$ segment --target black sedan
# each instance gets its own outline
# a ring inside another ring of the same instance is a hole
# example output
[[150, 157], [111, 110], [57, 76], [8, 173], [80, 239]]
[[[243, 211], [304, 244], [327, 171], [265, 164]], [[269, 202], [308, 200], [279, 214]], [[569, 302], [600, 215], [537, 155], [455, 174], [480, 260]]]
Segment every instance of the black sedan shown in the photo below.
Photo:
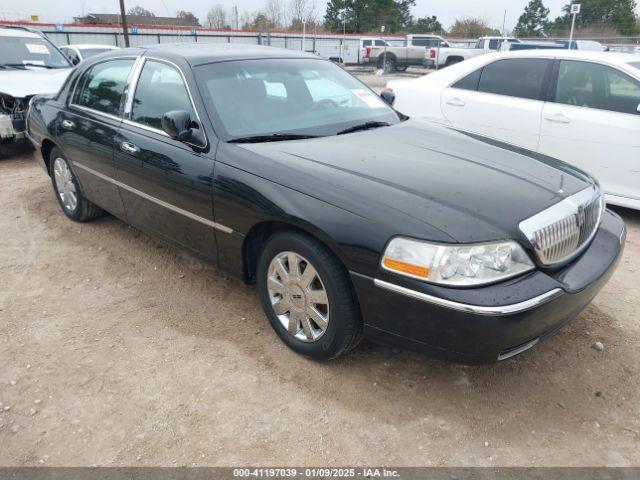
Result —
[[331, 359], [353, 348], [363, 335], [375, 341], [467, 363], [491, 362], [514, 356], [546, 338], [575, 317], [593, 298], [612, 273], [623, 248], [626, 230], [621, 218], [606, 209], [597, 181], [571, 166], [540, 155], [403, 117], [351, 75], [332, 63], [300, 52], [257, 46], [184, 44], [120, 50], [90, 58], [74, 71], [56, 97], [34, 99], [28, 117], [28, 134], [39, 151], [63, 212], [72, 220], [83, 222], [97, 218], [105, 211], [139, 228], [185, 248], [257, 287], [266, 315], [279, 337], [296, 352], [317, 359]]

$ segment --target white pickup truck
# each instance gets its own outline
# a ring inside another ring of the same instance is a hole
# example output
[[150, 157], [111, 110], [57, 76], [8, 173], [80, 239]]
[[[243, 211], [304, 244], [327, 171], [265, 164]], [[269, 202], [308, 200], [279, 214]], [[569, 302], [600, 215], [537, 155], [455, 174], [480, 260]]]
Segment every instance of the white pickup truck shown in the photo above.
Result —
[[372, 46], [366, 48], [364, 62], [373, 64], [387, 72], [400, 71], [404, 71], [409, 66], [424, 66], [425, 61], [429, 48], [448, 47], [450, 46], [443, 37], [436, 35], [416, 35], [406, 35], [406, 46]]
[[430, 68], [443, 67], [449, 66], [480, 55], [491, 52], [505, 50], [509, 50], [510, 45], [514, 43], [522, 43], [519, 39], [512, 37], [487, 36], [479, 38], [474, 48], [449, 47], [431, 48], [426, 59], [426, 66]]

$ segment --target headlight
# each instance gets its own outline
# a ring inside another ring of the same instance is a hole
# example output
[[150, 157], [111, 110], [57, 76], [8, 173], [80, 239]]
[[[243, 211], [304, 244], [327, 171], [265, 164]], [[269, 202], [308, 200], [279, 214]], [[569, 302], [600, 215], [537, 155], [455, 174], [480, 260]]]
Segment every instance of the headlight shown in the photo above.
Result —
[[513, 241], [505, 241], [477, 244], [445, 245], [398, 237], [391, 240], [386, 249], [381, 261], [382, 268], [395, 273], [437, 284], [451, 286], [471, 286], [497, 282], [520, 274], [534, 268], [534, 264], [519, 244]]

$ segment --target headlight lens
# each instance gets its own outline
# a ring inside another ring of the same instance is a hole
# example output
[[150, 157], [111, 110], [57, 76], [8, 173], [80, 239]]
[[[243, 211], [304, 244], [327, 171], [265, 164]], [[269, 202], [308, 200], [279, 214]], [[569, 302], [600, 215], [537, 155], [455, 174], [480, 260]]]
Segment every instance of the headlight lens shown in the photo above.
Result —
[[500, 281], [533, 269], [534, 265], [526, 253], [518, 243], [513, 241], [506, 241], [476, 244], [446, 245], [398, 237], [391, 240], [386, 249], [381, 261], [382, 268], [395, 273], [437, 284], [451, 286], [475, 286]]

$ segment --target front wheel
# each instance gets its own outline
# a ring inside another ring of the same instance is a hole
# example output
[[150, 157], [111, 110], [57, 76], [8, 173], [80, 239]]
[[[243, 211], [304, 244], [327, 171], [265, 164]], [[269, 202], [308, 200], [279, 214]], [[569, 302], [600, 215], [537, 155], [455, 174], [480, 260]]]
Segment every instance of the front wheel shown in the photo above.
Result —
[[97, 206], [85, 198], [82, 193], [78, 182], [65, 156], [58, 148], [54, 148], [51, 152], [50, 173], [55, 194], [62, 209], [66, 216], [74, 221], [83, 222], [90, 221], [103, 215], [103, 211]]
[[359, 341], [362, 329], [357, 302], [348, 273], [343, 265], [328, 248], [316, 240], [302, 233], [288, 231], [274, 234], [266, 243], [259, 259], [257, 271], [258, 285], [262, 306], [273, 328], [284, 343], [296, 352], [317, 360], [327, 360], [337, 357], [353, 348]]

